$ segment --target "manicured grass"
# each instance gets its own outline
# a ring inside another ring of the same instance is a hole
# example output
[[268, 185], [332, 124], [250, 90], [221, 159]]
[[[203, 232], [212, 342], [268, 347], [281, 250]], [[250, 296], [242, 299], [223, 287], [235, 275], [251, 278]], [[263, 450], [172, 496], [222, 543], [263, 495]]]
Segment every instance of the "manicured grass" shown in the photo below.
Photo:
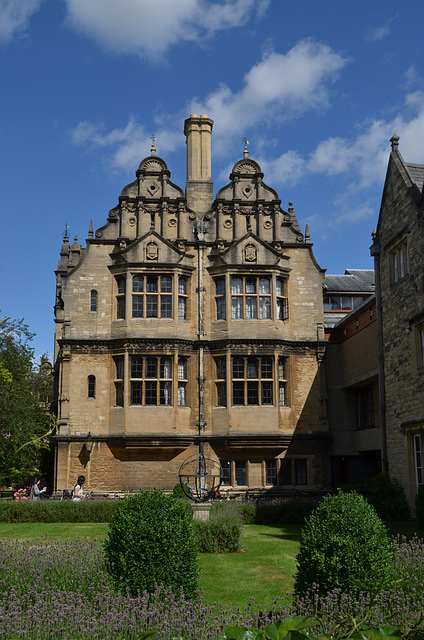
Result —
[[292, 588], [297, 554], [299, 548], [301, 525], [274, 526], [246, 525], [242, 531], [242, 551], [232, 554], [201, 554], [199, 558], [201, 573], [201, 586], [204, 591], [204, 601], [208, 604], [215, 602], [245, 607], [252, 596], [262, 605], [270, 605], [276, 596], [284, 597]]
[[[252, 596], [263, 605], [271, 603], [274, 596], [285, 596], [286, 592], [291, 590], [295, 565], [295, 558], [298, 551], [301, 525], [287, 525], [283, 527], [276, 527], [256, 525], [245, 525], [242, 530], [242, 549], [239, 553], [213, 554], [199, 554], [201, 577], [201, 587], [204, 592], [204, 601], [209, 604], [219, 602], [225, 605], [246, 606]], [[24, 523], [8, 524], [0, 523], [0, 538], [41, 541], [58, 540], [74, 540], [79, 537], [86, 537], [92, 540], [96, 538], [100, 539], [106, 536], [109, 524], [105, 523]]]
[[28, 540], [49, 542], [48, 541], [68, 540], [72, 541], [78, 538], [86, 538], [93, 540], [96, 538], [105, 538], [109, 527], [109, 523], [0, 523], [0, 538], [16, 539], [24, 541]]
[[[272, 604], [273, 598], [278, 597], [285, 598], [287, 593], [292, 591], [293, 578], [300, 539], [301, 525], [268, 526], [256, 525], [245, 525], [242, 529], [242, 548], [238, 553], [214, 554], [199, 554], [201, 577], [200, 582], [206, 604], [217, 602], [227, 605], [231, 603], [234, 607], [247, 605], [251, 596], [263, 606]], [[105, 538], [109, 525], [105, 523], [22, 523], [10, 524], [0, 523], [0, 538], [41, 541], [58, 540], [73, 540], [86, 537], [91, 540]], [[414, 530], [391, 530], [390, 533], [409, 534], [407, 538], [412, 537]]]

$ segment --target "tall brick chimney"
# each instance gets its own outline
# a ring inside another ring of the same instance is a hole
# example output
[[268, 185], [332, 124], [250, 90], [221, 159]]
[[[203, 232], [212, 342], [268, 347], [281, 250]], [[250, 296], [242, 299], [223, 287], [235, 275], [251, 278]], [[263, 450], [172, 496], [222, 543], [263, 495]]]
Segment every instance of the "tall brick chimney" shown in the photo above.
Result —
[[211, 178], [211, 137], [213, 122], [206, 114], [202, 115], [192, 114], [185, 120], [184, 133], [186, 137], [187, 151], [187, 172], [186, 195], [188, 207], [198, 213], [203, 214], [212, 208], [213, 200], [213, 184]]

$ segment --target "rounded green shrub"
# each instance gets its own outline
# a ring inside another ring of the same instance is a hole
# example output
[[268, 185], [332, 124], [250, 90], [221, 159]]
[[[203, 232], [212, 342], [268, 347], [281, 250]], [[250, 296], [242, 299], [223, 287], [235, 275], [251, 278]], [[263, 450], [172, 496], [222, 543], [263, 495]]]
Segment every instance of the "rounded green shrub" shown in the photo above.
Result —
[[385, 526], [378, 516], [373, 506], [367, 503], [364, 497], [356, 493], [344, 493], [340, 491], [335, 495], [326, 497], [311, 514], [302, 530], [300, 548], [297, 558], [297, 572], [295, 578], [295, 593], [301, 596], [311, 589], [313, 584], [317, 584], [319, 593], [323, 595], [336, 588], [346, 592], [358, 593], [362, 591], [374, 594], [389, 585], [392, 560], [391, 542]]
[[170, 496], [166, 496], [159, 490], [141, 492], [124, 500], [112, 520], [108, 535], [105, 541], [105, 548], [108, 570], [119, 587], [134, 595], [145, 590], [152, 594], [156, 584], [172, 588], [175, 593], [183, 588], [185, 597], [190, 598], [195, 596], [198, 588], [198, 573], [197, 548], [191, 515], [187, 511], [184, 505]]

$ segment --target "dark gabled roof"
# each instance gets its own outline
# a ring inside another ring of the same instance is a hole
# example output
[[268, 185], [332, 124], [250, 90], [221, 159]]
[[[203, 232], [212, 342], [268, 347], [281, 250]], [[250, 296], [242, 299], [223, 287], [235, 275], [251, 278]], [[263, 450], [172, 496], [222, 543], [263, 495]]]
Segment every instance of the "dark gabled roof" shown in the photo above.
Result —
[[424, 165], [422, 164], [405, 163], [408, 170], [412, 179], [418, 187], [420, 191], [422, 191], [424, 182]]
[[325, 275], [324, 284], [324, 289], [325, 293], [337, 293], [341, 294], [345, 293], [372, 294], [375, 290], [375, 279], [374, 270], [350, 269], [346, 269], [344, 275]]

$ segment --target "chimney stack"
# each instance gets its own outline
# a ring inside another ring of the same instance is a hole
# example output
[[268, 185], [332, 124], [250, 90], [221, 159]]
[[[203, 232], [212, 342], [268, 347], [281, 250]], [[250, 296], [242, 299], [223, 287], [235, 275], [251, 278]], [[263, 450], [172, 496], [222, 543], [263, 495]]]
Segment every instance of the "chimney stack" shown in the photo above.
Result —
[[207, 115], [202, 115], [192, 114], [185, 120], [184, 133], [186, 137], [187, 151], [187, 173], [186, 194], [187, 204], [189, 208], [199, 214], [203, 214], [211, 209], [213, 202], [213, 184], [211, 178], [211, 137], [213, 122]]

